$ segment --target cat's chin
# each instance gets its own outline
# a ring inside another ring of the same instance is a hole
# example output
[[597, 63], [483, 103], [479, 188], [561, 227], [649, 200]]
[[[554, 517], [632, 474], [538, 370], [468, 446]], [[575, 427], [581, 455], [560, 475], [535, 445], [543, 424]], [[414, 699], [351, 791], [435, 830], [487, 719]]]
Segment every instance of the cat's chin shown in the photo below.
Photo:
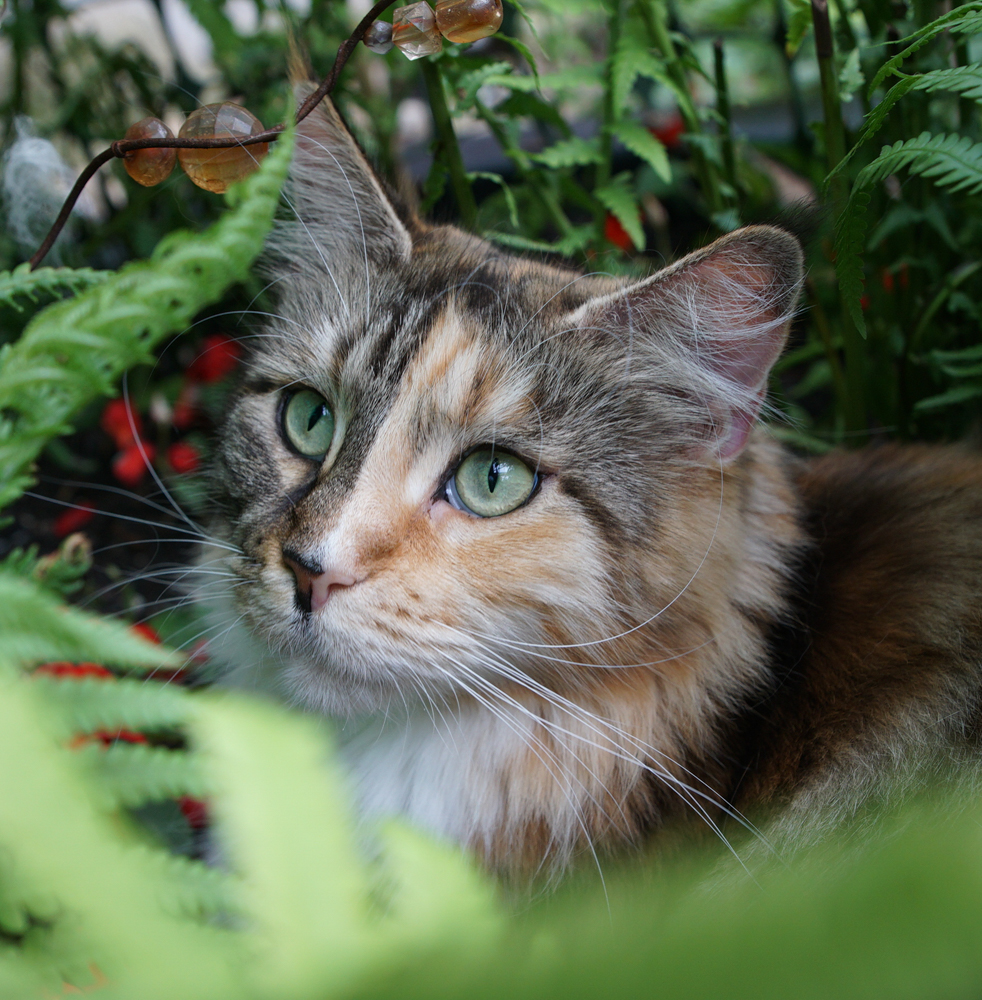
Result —
[[284, 663], [281, 683], [292, 700], [308, 709], [339, 718], [347, 718], [387, 711], [393, 700], [403, 701], [392, 685], [376, 680], [370, 680], [350, 670], [339, 669], [294, 660]]

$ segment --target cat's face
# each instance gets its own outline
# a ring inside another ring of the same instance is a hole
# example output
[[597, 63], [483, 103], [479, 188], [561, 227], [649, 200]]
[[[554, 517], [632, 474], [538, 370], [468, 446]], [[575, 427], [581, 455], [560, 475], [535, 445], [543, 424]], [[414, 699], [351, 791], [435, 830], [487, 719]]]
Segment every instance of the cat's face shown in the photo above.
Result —
[[296, 157], [291, 202], [297, 216], [274, 237], [270, 267], [279, 286], [278, 316], [263, 330], [223, 432], [216, 481], [224, 496], [225, 534], [244, 554], [231, 562], [242, 583], [232, 589], [236, 612], [282, 665], [283, 683], [308, 704], [337, 713], [358, 712], [418, 698], [486, 697], [488, 684], [588, 685], [597, 665], [625, 665], [673, 650], [673, 614], [654, 614], [674, 605], [705, 562], [720, 524], [720, 469], [738, 459], [757, 412], [768, 369], [783, 343], [800, 276], [800, 254], [792, 237], [771, 229], [746, 230], [644, 282], [629, 284], [522, 261], [451, 228], [431, 228], [397, 214], [336, 117], [329, 108], [307, 120]]

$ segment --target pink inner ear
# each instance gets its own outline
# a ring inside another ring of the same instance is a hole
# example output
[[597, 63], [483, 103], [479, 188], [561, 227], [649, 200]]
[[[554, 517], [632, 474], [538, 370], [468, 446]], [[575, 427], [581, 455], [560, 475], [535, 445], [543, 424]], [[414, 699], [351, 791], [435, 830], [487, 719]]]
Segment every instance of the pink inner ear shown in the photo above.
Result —
[[719, 436], [718, 457], [724, 461], [736, 456], [744, 448], [755, 424], [766, 393], [766, 389], [760, 389], [750, 406], [735, 407], [729, 411], [729, 422], [718, 429]]

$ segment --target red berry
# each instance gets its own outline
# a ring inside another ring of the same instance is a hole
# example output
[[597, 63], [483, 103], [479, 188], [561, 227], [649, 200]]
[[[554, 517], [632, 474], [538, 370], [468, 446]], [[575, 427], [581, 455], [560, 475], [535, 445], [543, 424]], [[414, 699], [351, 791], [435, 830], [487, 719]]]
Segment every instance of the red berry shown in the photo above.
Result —
[[617, 218], [613, 215], [608, 213], [605, 220], [604, 229], [604, 236], [608, 241], [626, 252], [630, 251], [633, 247], [633, 241]]
[[126, 400], [118, 398], [109, 401], [104, 408], [100, 422], [101, 428], [111, 436], [118, 449], [124, 449], [135, 443], [133, 428], [139, 437], [143, 432], [142, 423], [139, 413], [128, 406]]
[[200, 467], [200, 454], [193, 444], [180, 440], [169, 447], [166, 454], [167, 460], [174, 472], [181, 474], [193, 473]]
[[148, 463], [152, 461], [155, 455], [155, 447], [149, 443], [143, 443], [142, 448], [138, 443], [134, 443], [117, 454], [112, 463], [112, 470], [115, 477], [124, 485], [132, 489], [136, 487], [145, 477], [148, 467]]
[[67, 509], [55, 518], [52, 527], [52, 531], [57, 538], [63, 538], [81, 529], [95, 517], [94, 506], [87, 501], [82, 501], [73, 508]]
[[185, 796], [178, 799], [178, 805], [185, 817], [190, 827], [195, 830], [207, 827], [208, 823], [208, 808], [207, 803], [195, 798]]
[[202, 350], [187, 369], [186, 376], [192, 382], [212, 383], [220, 380], [232, 372], [236, 366], [241, 353], [241, 348], [235, 340], [223, 334], [212, 334], [204, 339]]
[[114, 679], [115, 675], [106, 668], [100, 665], [86, 662], [80, 663], [72, 663], [60, 661], [39, 665], [34, 672], [39, 675], [62, 678], [83, 679], [87, 678], [108, 679]]
[[154, 644], [161, 644], [162, 640], [157, 632], [153, 627], [146, 623], [141, 622], [130, 625], [130, 631], [138, 635]]
[[187, 381], [183, 386], [174, 405], [171, 420], [174, 427], [180, 431], [188, 430], [196, 422], [198, 415], [198, 405], [199, 389], [195, 383]]
[[885, 292], [892, 294], [895, 288], [895, 282], [893, 274], [888, 270], [884, 268], [881, 272], [881, 284]]
[[685, 124], [680, 114], [676, 113], [658, 125], [650, 128], [651, 133], [668, 149], [677, 149], [681, 144], [681, 139], [685, 132]]

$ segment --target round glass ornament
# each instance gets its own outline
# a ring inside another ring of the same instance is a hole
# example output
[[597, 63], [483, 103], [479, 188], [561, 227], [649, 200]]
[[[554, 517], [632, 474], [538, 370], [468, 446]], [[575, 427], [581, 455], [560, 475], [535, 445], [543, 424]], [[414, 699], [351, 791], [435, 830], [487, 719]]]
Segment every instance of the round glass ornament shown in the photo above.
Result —
[[[197, 186], [215, 193], [224, 193], [231, 184], [243, 180], [255, 171], [268, 150], [268, 143], [258, 143], [250, 145], [225, 148], [179, 149], [178, 155], [182, 168]], [[246, 109], [229, 101], [198, 108], [188, 117], [179, 133], [180, 138], [246, 138], [264, 132], [263, 124]]]
[[440, 0], [436, 5], [435, 16], [437, 28], [447, 40], [456, 43], [470, 43], [498, 32], [503, 20], [503, 9], [501, 0]]
[[[177, 160], [177, 150], [173, 148], [148, 148], [130, 151], [123, 156], [123, 166], [130, 177], [143, 186], [149, 187], [160, 183], [170, 175]], [[154, 117], [147, 117], [129, 126], [124, 135], [124, 140], [147, 139], [174, 139], [173, 133], [163, 121]]]

